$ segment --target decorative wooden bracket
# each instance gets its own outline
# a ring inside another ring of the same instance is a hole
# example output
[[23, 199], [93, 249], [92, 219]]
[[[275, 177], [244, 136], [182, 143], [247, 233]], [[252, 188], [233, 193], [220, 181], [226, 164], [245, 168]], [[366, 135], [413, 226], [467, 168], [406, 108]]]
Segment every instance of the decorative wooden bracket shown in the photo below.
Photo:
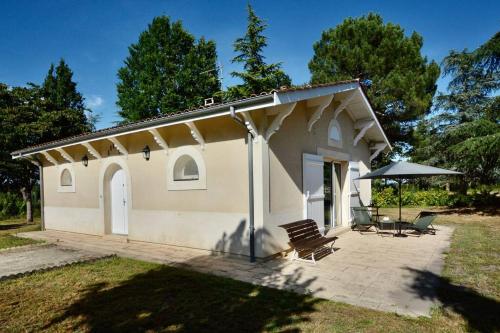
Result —
[[191, 134], [195, 141], [197, 141], [200, 145], [203, 150], [205, 147], [205, 142], [203, 137], [194, 123], [195, 122], [188, 122], [185, 124], [189, 127]]
[[57, 160], [46, 151], [44, 151], [40, 153], [48, 160], [48, 161], [54, 165], [58, 165], [59, 164]]
[[370, 158], [369, 159], [370, 162], [374, 159], [386, 148], [387, 144], [384, 142], [380, 142], [375, 144], [369, 148], [376, 151], [375, 152], [371, 154]]
[[63, 158], [64, 159], [69, 162], [72, 163], [74, 163], [75, 162], [71, 155], [70, 155], [62, 148], [57, 148], [56, 150], [60, 153]]
[[257, 128], [249, 112], [242, 112], [242, 115], [245, 121], [245, 124], [247, 128], [251, 133], [255, 140], [257, 139], [258, 133]]
[[351, 101], [355, 95], [357, 90], [355, 90], [348, 95], [335, 110], [333, 115], [333, 119], [336, 119], [340, 113], [344, 110]]
[[375, 123], [375, 121], [370, 119], [363, 119], [365, 120], [361, 120], [357, 121], [354, 125], [354, 128], [359, 130], [358, 134], [354, 137], [353, 145], [356, 146], [358, 142], [362, 139], [368, 129], [370, 129]]
[[88, 142], [83, 142], [82, 145], [87, 149], [89, 153], [97, 159], [101, 159], [102, 157], [100, 153]]
[[150, 129], [149, 131], [152, 135], [156, 143], [164, 150], [165, 154], [168, 154], [168, 151], [169, 147], [166, 141], [162, 136], [157, 129]]
[[277, 116], [275, 117], [270, 125], [267, 130], [266, 133], [265, 137], [266, 141], [269, 141], [270, 137], [279, 130], [285, 118], [291, 114], [295, 107], [297, 103], [298, 102], [293, 102], [295, 103], [291, 103], [278, 106], [275, 108], [279, 108], [280, 110]]
[[128, 152], [127, 150], [120, 142], [116, 137], [110, 137], [108, 140], [112, 142], [119, 152], [125, 156], [128, 156]]
[[334, 94], [330, 95], [325, 96], [319, 105], [314, 106], [314, 111], [311, 117], [308, 122], [308, 131], [311, 132], [313, 126], [321, 117], [325, 109], [330, 105], [333, 100], [334, 96]]

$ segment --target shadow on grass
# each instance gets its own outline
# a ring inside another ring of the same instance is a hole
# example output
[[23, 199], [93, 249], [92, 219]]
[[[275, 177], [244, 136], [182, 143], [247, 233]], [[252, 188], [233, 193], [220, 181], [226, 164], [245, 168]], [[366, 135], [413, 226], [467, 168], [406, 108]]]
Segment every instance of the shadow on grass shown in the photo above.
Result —
[[0, 230], [12, 230], [21, 228], [27, 226], [29, 226], [29, 224], [23, 223], [17, 223], [15, 224], [0, 224]]
[[437, 275], [429, 271], [417, 270], [411, 268], [407, 268], [414, 276], [414, 280], [410, 287], [420, 298], [440, 302], [445, 309], [450, 310], [461, 315], [467, 322], [469, 331], [477, 331], [487, 333], [500, 331], [500, 322], [497, 320], [500, 313], [500, 303], [494, 299], [484, 296], [469, 288], [452, 284], [449, 279]]
[[450, 215], [454, 214], [463, 215], [471, 215], [494, 216], [500, 216], [500, 211], [498, 207], [493, 206], [491, 207], [475, 207], [453, 208], [449, 208], [437, 211], [432, 212], [439, 215]]
[[[284, 262], [276, 260], [258, 264], [249, 264], [247, 258], [227, 257], [214, 254], [219, 251], [226, 251], [235, 253], [248, 248], [245, 221], [241, 221], [236, 230], [230, 235], [223, 234], [215, 249], [209, 255], [192, 258], [173, 267], [169, 266], [162, 266], [134, 276], [118, 285], [111, 286], [107, 283], [94, 284], [82, 291], [82, 296], [74, 303], [68, 306], [64, 313], [50, 322], [45, 329], [66, 321], [77, 322], [71, 330], [88, 330], [95, 332], [175, 331], [180, 332], [260, 332], [266, 330], [286, 332], [295, 332], [299, 330], [289, 328], [301, 322], [309, 320], [309, 314], [315, 311], [315, 304], [320, 301], [312, 297], [310, 288], [315, 278], [304, 279], [301, 267], [285, 269]], [[243, 281], [187, 270], [193, 267], [217, 274], [232, 276]], [[268, 287], [259, 286], [241, 281], [257, 282]], [[272, 287], [286, 288], [295, 292], [279, 290]], [[258, 230], [256, 234], [259, 240], [262, 231]]]
[[105, 283], [95, 284], [84, 290], [83, 295], [78, 301], [69, 306], [65, 312], [45, 327], [46, 329], [67, 319], [82, 319], [71, 330], [87, 329], [93, 332], [109, 332], [113, 331], [130, 332], [151, 330], [155, 331], [172, 330], [180, 332], [191, 332], [195, 331], [212, 332], [230, 331], [235, 332], [259, 332], [265, 330], [273, 330], [307, 320], [307, 314], [313, 312], [316, 300], [309, 296], [262, 287], [229, 279], [166, 266], [161, 266], [143, 274], [139, 274], [117, 286], [110, 287]]

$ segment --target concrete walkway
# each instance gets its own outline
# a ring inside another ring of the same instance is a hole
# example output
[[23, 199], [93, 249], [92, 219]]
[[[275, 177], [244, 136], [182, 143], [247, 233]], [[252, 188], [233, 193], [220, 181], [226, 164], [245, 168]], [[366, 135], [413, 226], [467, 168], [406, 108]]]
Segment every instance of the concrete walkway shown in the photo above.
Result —
[[[324, 298], [379, 310], [414, 316], [428, 316], [431, 308], [434, 304], [431, 300], [438, 281], [435, 277], [441, 273], [444, 263], [444, 252], [449, 246], [453, 229], [439, 225], [437, 234], [403, 238], [384, 237], [371, 233], [360, 234], [350, 231], [341, 235], [335, 245], [336, 251], [318, 261], [316, 265], [308, 263], [278, 259], [251, 264], [245, 259], [215, 255], [209, 251], [140, 242], [122, 242], [101, 237], [54, 231], [31, 232], [17, 235], [47, 241], [78, 249], [96, 251], [102, 254], [112, 254], [188, 268], [198, 271], [232, 278], [251, 283], [282, 289], [287, 289]], [[422, 284], [422, 279], [425, 286], [425, 298], [423, 290], [418, 290]]]
[[106, 256], [102, 253], [96, 252], [91, 252], [79, 249], [71, 248], [66, 248], [62, 246], [57, 246], [53, 244], [43, 244], [39, 245], [33, 245], [17, 247], [0, 251], [0, 280], [32, 272], [54, 268], [76, 263], [81, 262], [95, 260]]

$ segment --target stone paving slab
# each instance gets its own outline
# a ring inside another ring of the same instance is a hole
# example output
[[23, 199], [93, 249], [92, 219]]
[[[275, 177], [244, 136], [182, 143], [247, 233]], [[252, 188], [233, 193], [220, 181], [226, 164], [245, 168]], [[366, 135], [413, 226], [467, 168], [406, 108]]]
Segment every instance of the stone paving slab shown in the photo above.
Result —
[[341, 235], [335, 244], [336, 252], [319, 260], [316, 264], [278, 259], [251, 264], [247, 259], [216, 255], [211, 251], [158, 244], [131, 241], [127, 243], [110, 240], [102, 237], [50, 230], [18, 234], [18, 236], [42, 240], [78, 249], [93, 251], [160, 263], [227, 277], [255, 284], [307, 294], [323, 298], [379, 310], [413, 316], [429, 316], [431, 308], [436, 304], [431, 292], [437, 287], [437, 281], [430, 280], [426, 281], [426, 297], [419, 296], [423, 292], [415, 286], [429, 273], [439, 275], [444, 267], [444, 253], [448, 249], [453, 229], [446, 226], [439, 226], [436, 235], [427, 235], [403, 238], [384, 237], [371, 233], [362, 234], [350, 231]]
[[18, 276], [33, 272], [64, 266], [80, 262], [91, 261], [105, 257], [109, 255], [105, 253], [91, 252], [83, 250], [58, 246], [51, 244], [42, 244], [40, 245], [33, 245], [26, 247], [21, 247], [9, 249], [0, 252], [0, 280]]

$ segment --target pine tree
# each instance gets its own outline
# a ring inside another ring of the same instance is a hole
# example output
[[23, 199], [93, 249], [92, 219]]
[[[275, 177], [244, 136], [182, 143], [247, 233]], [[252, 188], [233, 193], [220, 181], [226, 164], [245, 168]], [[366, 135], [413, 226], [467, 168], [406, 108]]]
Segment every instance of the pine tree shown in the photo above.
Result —
[[39, 97], [40, 108], [39, 123], [40, 142], [45, 142], [86, 132], [93, 130], [95, 118], [87, 117], [85, 112], [90, 110], [86, 109], [83, 96], [77, 89], [77, 85], [73, 80], [73, 72], [62, 58], [56, 68], [52, 63], [41, 87], [31, 83], [32, 92]]
[[421, 53], [423, 38], [414, 31], [410, 36], [406, 36], [403, 29], [398, 25], [390, 23], [384, 24], [383, 20], [378, 14], [370, 14], [359, 18], [349, 18], [336, 27], [323, 32], [320, 40], [314, 44], [314, 55], [308, 66], [312, 74], [311, 83], [315, 84], [357, 78], [361, 79], [373, 107], [390, 141], [394, 144], [396, 152], [412, 142], [412, 130], [414, 122], [430, 112], [432, 100], [436, 90], [436, 81], [439, 76], [439, 66], [434, 62], [429, 63]]
[[465, 173], [465, 180], [471, 185], [482, 184], [486, 185], [498, 183], [500, 179], [500, 127], [499, 123], [500, 101], [498, 94], [500, 87], [500, 33], [499, 32], [486, 43], [474, 51], [464, 50], [460, 52], [450, 51], [449, 55], [443, 61], [443, 74], [450, 77], [447, 93], [440, 93], [436, 98], [436, 109], [431, 118], [421, 122], [412, 155], [412, 160], [457, 169]]
[[196, 41], [194, 37], [184, 29], [180, 21], [172, 22], [165, 16], [154, 18], [148, 29], [140, 34], [138, 42], [129, 46], [129, 55], [125, 61], [125, 65], [118, 70], [119, 83], [117, 84], [118, 98], [117, 105], [122, 109], [119, 113], [125, 122], [139, 120], [171, 112], [176, 112], [202, 105], [205, 98], [212, 97], [220, 90], [220, 82], [218, 77], [216, 47], [215, 42], [202, 39]]
[[234, 49], [239, 54], [231, 61], [234, 63], [243, 63], [244, 72], [232, 72], [231, 75], [242, 80], [243, 84], [229, 88], [227, 93], [230, 98], [247, 96], [253, 94], [257, 94], [262, 92], [280, 88], [282, 86], [288, 86], [292, 83], [289, 76], [285, 74], [281, 68], [281, 63], [266, 64], [263, 54], [263, 50], [267, 45], [267, 38], [263, 35], [266, 25], [255, 13], [252, 7], [248, 4], [247, 8], [248, 12], [248, 23], [245, 36], [236, 40], [234, 44]]
[[56, 110], [72, 109], [76, 111], [80, 111], [83, 113], [85, 110], [84, 99], [80, 92], [77, 91], [77, 85], [73, 80], [73, 73], [69, 67], [63, 59], [61, 59], [54, 72], [54, 65], [51, 64], [47, 75], [42, 85], [42, 88], [45, 98], [48, 98], [53, 108]]

